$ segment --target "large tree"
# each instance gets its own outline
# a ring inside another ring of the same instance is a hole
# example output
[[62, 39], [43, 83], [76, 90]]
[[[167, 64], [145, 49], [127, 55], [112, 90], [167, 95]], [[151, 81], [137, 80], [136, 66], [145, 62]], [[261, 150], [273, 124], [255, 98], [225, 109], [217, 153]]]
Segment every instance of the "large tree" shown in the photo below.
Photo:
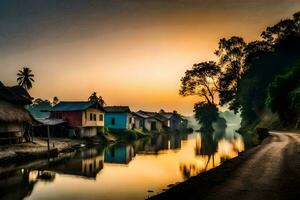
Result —
[[27, 90], [31, 89], [32, 87], [32, 82], [34, 82], [34, 74], [33, 74], [31, 69], [27, 67], [23, 67], [23, 69], [18, 71], [17, 77], [18, 75], [17, 80], [18, 84]]
[[218, 91], [218, 85], [217, 83], [218, 77], [220, 73], [220, 68], [215, 62], [211, 61], [207, 62], [204, 62], [196, 64], [193, 65], [192, 69], [188, 70], [185, 72], [185, 76], [181, 79], [181, 85], [180, 92], [179, 90], [180, 95], [185, 96], [196, 95], [204, 98], [204, 102], [205, 101], [209, 104], [215, 104], [215, 97]]
[[201, 124], [201, 130], [205, 132], [211, 132], [213, 131], [213, 127], [212, 126], [213, 122], [217, 121], [219, 117], [218, 109], [216, 105], [215, 104], [211, 104], [204, 102], [199, 102], [194, 105], [194, 111], [196, 120]]
[[246, 70], [245, 63], [245, 49], [246, 45], [245, 41], [240, 37], [234, 36], [228, 39], [224, 38], [220, 39], [218, 48], [215, 52], [219, 59], [219, 64], [221, 68], [221, 74], [219, 80], [219, 89], [220, 105], [229, 104], [230, 108], [236, 111], [238, 107], [236, 99], [238, 84], [242, 76]]
[[218, 116], [218, 111], [215, 98], [217, 96], [218, 88], [218, 81], [220, 73], [220, 67], [213, 61], [208, 62], [204, 62], [193, 65], [192, 69], [186, 71], [184, 76], [181, 80], [180, 95], [185, 96], [196, 95], [202, 98], [200, 102], [196, 103], [194, 106], [194, 111], [196, 120], [201, 124], [201, 131], [207, 131], [211, 132], [213, 130], [212, 123], [217, 120]]

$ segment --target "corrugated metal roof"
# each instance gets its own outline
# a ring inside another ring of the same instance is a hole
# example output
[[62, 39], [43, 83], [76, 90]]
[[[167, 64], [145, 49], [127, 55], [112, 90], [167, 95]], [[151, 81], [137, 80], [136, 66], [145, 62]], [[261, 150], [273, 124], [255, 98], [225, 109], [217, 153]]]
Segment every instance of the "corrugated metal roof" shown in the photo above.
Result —
[[162, 121], [162, 122], [167, 120], [168, 119], [158, 113], [153, 112], [149, 112], [140, 110], [141, 111], [139, 111], [135, 113], [136, 115], [146, 119], [147, 118], [154, 118], [158, 120], [158, 121]]
[[168, 119], [170, 119], [173, 115], [173, 113], [159, 113], [159, 114]]
[[61, 101], [50, 110], [51, 111], [55, 112], [68, 111], [80, 111], [85, 110], [89, 108], [95, 104], [94, 102], [86, 101], [68, 101], [70, 102], [65, 101]]
[[51, 125], [49, 126], [57, 125], [65, 123], [66, 122], [62, 119], [48, 118], [36, 118], [37, 121], [45, 125]]
[[148, 118], [149, 116], [138, 112], [134, 112], [133, 114], [139, 117], [144, 118]]
[[103, 108], [105, 109], [105, 111], [109, 113], [122, 113], [126, 112], [130, 113], [131, 112], [129, 106], [107, 106]]

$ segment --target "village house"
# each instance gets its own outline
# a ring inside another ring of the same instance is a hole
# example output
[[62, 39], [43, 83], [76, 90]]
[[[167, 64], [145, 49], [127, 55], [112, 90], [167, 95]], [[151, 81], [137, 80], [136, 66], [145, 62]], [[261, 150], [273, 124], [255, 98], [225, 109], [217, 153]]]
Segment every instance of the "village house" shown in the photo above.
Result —
[[134, 125], [134, 118], [128, 106], [107, 106], [103, 109], [105, 109], [106, 113], [104, 120], [106, 128], [107, 127], [113, 129], [126, 129], [130, 130], [135, 128]]
[[22, 140], [24, 136], [29, 136], [29, 134], [33, 120], [32, 115], [31, 117], [30, 113], [23, 107], [32, 103], [32, 98], [24, 88], [20, 86], [6, 87], [0, 81], [0, 143], [7, 142], [8, 140], [17, 142]]
[[135, 128], [138, 128], [147, 130], [147, 131], [151, 132], [155, 131], [160, 132], [163, 130], [163, 124], [166, 119], [162, 116], [157, 113], [153, 112], [149, 112], [140, 110], [140, 111], [134, 113], [135, 117]]
[[165, 112], [162, 108], [158, 113], [167, 119], [164, 124], [167, 127], [172, 131], [177, 131], [182, 129], [186, 129], [187, 127], [187, 120], [183, 119], [177, 112], [178, 111], [169, 112]]
[[50, 119], [63, 119], [67, 123], [68, 127], [73, 128], [75, 136], [78, 136], [82, 138], [87, 137], [92, 137], [96, 136], [100, 128], [104, 127], [104, 123], [105, 111], [101, 105], [97, 102], [85, 101], [62, 101], [54, 106], [50, 111]]

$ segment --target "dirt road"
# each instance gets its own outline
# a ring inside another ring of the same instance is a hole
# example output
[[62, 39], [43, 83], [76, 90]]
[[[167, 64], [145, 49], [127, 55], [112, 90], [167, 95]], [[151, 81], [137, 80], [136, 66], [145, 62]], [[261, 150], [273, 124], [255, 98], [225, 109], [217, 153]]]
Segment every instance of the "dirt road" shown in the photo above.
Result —
[[221, 166], [206, 173], [197, 176], [183, 183], [178, 185], [166, 192], [153, 198], [154, 199], [190, 199], [227, 200], [244, 199], [250, 200], [263, 199], [300, 199], [300, 134], [280, 132], [272, 132], [270, 137], [261, 145], [247, 152], [235, 159]]

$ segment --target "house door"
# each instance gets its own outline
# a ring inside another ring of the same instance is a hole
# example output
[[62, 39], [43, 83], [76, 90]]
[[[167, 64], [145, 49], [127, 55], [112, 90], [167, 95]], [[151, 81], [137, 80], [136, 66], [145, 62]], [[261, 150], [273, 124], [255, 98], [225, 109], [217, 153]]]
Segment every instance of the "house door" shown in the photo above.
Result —
[[152, 121], [151, 124], [151, 131], [153, 131], [157, 130], [156, 126], [156, 122], [154, 121]]

